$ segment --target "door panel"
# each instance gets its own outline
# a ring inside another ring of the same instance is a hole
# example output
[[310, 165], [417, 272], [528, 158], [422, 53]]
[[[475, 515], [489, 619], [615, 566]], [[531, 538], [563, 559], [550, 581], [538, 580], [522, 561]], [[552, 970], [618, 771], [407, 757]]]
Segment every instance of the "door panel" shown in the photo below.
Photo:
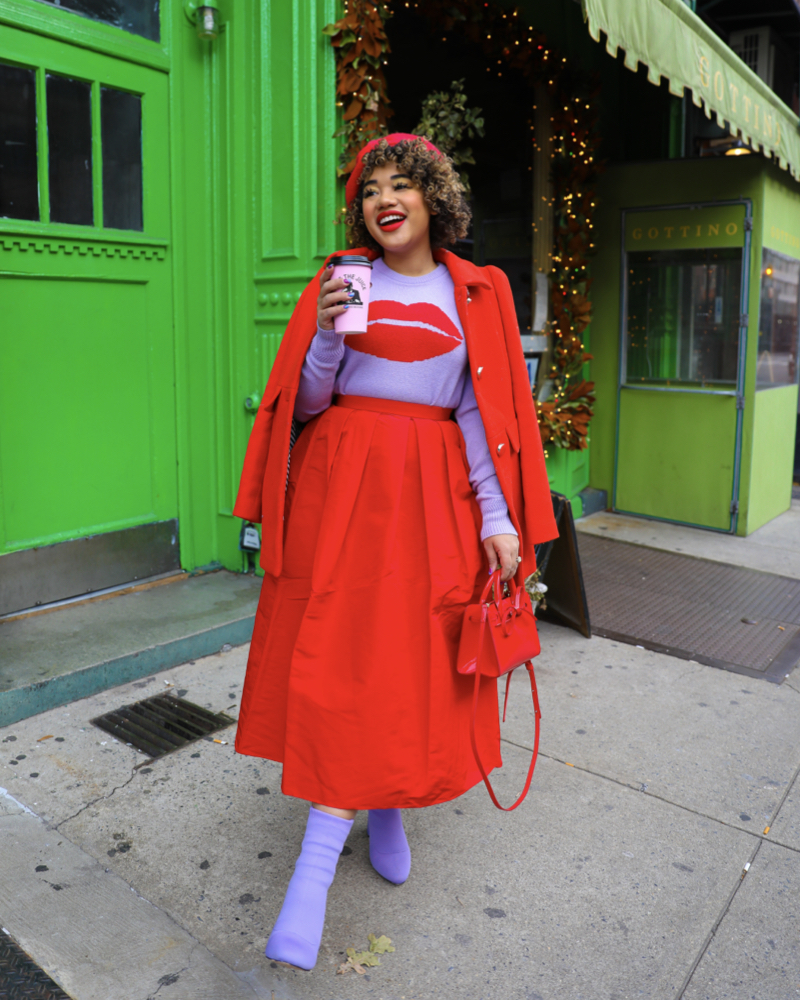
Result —
[[730, 530], [736, 436], [736, 396], [623, 388], [620, 394], [618, 457], [615, 510], [725, 530]]
[[[92, 533], [175, 516], [173, 508], [159, 490], [158, 480], [169, 476], [170, 468], [159, 469], [151, 429], [160, 423], [151, 385], [159, 373], [153, 371], [154, 347], [147, 314], [148, 282], [131, 280], [131, 266], [118, 267], [119, 279], [67, 275], [63, 278], [2, 275], [5, 322], [26, 336], [7, 340], [0, 377], [0, 435], [6, 544], [9, 549], [54, 543], [79, 533]], [[72, 337], [64, 316], [81, 317], [79, 338]], [[158, 385], [158, 392], [169, 391], [169, 383]], [[107, 318], [114, 317], [113, 331]]]

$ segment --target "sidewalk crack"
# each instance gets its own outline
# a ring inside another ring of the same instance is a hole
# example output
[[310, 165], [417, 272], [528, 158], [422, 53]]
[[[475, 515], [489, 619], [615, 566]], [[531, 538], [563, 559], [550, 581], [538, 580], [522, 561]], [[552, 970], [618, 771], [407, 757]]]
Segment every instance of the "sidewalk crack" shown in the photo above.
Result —
[[[761, 842], [765, 841], [795, 853], [800, 854], [800, 848], [777, 840], [758, 831], [747, 829], [713, 815], [691, 807], [648, 790], [646, 784], [625, 781], [593, 770], [583, 765], [570, 763], [563, 759], [540, 750], [538, 755], [554, 762], [571, 767], [575, 770], [612, 783], [627, 790], [640, 793], [678, 809], [757, 839]], [[789, 781], [781, 799], [774, 811], [768, 827], [773, 826], [780, 810], [800, 773], [800, 764]], [[501, 736], [501, 742], [531, 753], [531, 747], [520, 744]]]
[[57, 830], [64, 824], [69, 822], [100, 801], [110, 799], [117, 790], [125, 789], [136, 776], [134, 770], [126, 781], [119, 785], [114, 786], [110, 792], [98, 796], [85, 804], [72, 815], [63, 819], [53, 826], [52, 829]]
[[[681, 1000], [689, 986], [692, 978], [715, 936], [724, 918], [727, 914], [739, 889], [745, 880], [744, 872], [737, 879], [736, 883], [727, 900], [693, 962], [675, 999]], [[764, 840], [759, 840], [751, 854], [745, 872], [751, 868]]]

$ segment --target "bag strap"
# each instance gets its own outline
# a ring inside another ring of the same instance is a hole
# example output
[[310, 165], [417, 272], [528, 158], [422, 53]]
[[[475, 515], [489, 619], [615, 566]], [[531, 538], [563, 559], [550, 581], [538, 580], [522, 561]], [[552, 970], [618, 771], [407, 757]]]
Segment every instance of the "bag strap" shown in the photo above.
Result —
[[480, 604], [493, 603], [490, 599], [490, 593], [494, 587], [494, 603], [499, 602], [502, 591], [501, 588], [501, 569], [497, 569], [490, 576], [482, 592], [480, 599]]
[[[512, 811], [520, 805], [529, 791], [538, 754], [541, 716], [533, 664], [529, 659], [525, 664], [530, 679], [535, 719], [535, 733], [533, 750], [524, 788], [514, 804], [506, 808], [500, 804], [495, 794], [478, 751], [476, 735], [476, 725], [481, 675], [477, 662], [476, 664], [472, 711], [470, 723], [470, 738], [474, 756], [483, 780], [492, 801], [497, 808], [506, 811]], [[482, 611], [479, 634], [478, 661], [483, 647], [488, 609], [484, 604]], [[512, 670], [507, 676], [504, 706], [503, 722], [505, 717]]]

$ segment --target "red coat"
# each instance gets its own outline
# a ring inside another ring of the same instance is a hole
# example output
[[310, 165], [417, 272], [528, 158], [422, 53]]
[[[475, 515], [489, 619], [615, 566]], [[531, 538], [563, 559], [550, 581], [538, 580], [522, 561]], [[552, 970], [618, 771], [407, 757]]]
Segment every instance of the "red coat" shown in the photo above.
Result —
[[[520, 537], [521, 580], [535, 569], [534, 545], [557, 536], [541, 440], [510, 287], [506, 274], [494, 266], [478, 267], [445, 250], [434, 250], [434, 259], [445, 264], [454, 282], [456, 307], [464, 332], [475, 393], [498, 479], [508, 505], [510, 517]], [[311, 341], [316, 331], [320, 271], [304, 291], [287, 326], [250, 436], [234, 515], [262, 525], [261, 567], [272, 576], [280, 576], [283, 558], [283, 518], [291, 426], [302, 366]], [[363, 248], [349, 251], [375, 258], [377, 253]]]

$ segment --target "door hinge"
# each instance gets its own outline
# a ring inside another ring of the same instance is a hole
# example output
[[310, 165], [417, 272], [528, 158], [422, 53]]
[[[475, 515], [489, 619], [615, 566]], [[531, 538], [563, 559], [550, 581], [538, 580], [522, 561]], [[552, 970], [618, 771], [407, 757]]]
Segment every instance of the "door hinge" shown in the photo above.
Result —
[[739, 506], [737, 500], [733, 500], [730, 505], [730, 514], [733, 515], [738, 514]]
[[746, 217], [744, 221], [744, 231], [752, 231], [753, 227], [753, 219], [750, 217]]
[[736, 410], [744, 410], [745, 404], [744, 394], [737, 394], [736, 399]]

